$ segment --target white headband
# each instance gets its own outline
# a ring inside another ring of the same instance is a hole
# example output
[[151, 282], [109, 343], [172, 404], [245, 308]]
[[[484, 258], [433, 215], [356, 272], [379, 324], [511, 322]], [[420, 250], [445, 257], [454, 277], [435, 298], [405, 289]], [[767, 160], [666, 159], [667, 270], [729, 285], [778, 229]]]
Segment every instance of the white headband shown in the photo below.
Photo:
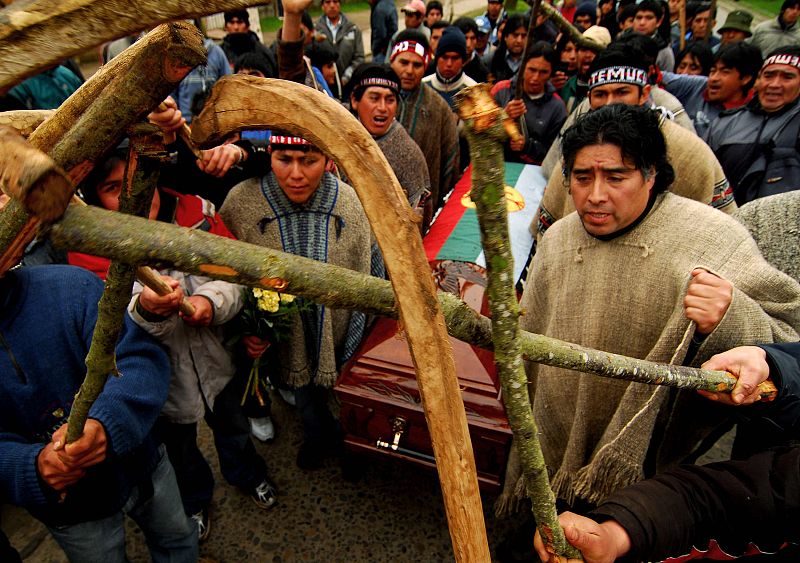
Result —
[[589, 90], [602, 85], [614, 83], [625, 83], [637, 85], [643, 87], [648, 84], [647, 72], [642, 69], [624, 66], [613, 66], [595, 71], [591, 76], [589, 82]]

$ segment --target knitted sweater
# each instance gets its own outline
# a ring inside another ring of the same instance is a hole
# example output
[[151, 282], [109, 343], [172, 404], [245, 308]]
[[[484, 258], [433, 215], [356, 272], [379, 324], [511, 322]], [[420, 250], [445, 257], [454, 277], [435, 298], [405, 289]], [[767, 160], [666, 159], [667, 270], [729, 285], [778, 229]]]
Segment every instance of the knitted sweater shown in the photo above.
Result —
[[380, 137], [374, 138], [386, 158], [406, 196], [411, 207], [415, 207], [424, 193], [430, 190], [431, 183], [428, 167], [423, 152], [402, 126], [395, 120], [390, 126], [386, 134]]
[[435, 207], [439, 206], [441, 200], [454, 186], [458, 178], [459, 147], [456, 117], [447, 104], [433, 89], [421, 84], [417, 89], [407, 95], [398, 108], [397, 119], [420, 148], [427, 163], [430, 181], [431, 197]]
[[[659, 196], [650, 213], [632, 231], [605, 242], [586, 233], [576, 212], [555, 224], [544, 236], [536, 254], [521, 303], [523, 329], [597, 349], [658, 362], [682, 364], [696, 326], [685, 317], [683, 302], [692, 269], [700, 267], [715, 273], [734, 284], [733, 299], [722, 321], [704, 340], [691, 363], [697, 366], [714, 354], [744, 344], [796, 340], [800, 319], [800, 284], [768, 265], [745, 229], [732, 218], [697, 202], [668, 193]], [[533, 410], [539, 429], [542, 448], [556, 496], [572, 501], [577, 496], [596, 503], [615, 490], [644, 477], [644, 460], [651, 452], [658, 472], [683, 459], [719, 419], [720, 414], [694, 392], [673, 393], [667, 388], [606, 378], [542, 365], [527, 364]], [[513, 485], [506, 480], [507, 495]]]
[[[710, 148], [695, 134], [676, 124], [661, 117], [661, 129], [666, 141], [668, 159], [675, 172], [675, 178], [669, 192], [710, 205], [716, 209], [729, 213], [736, 209], [732, 190], [719, 163]], [[574, 205], [565, 184], [565, 179], [561, 171], [563, 167], [563, 161], [560, 157], [558, 163], [550, 177], [537, 213], [536, 224], [531, 226], [531, 231], [538, 239], [556, 221], [574, 211]]]
[[39, 266], [9, 271], [0, 282], [0, 457], [0, 498], [27, 508], [35, 516], [49, 525], [70, 524], [106, 517], [118, 511], [127, 499], [133, 486], [149, 476], [157, 458], [154, 444], [149, 437], [150, 430], [167, 396], [170, 372], [167, 357], [158, 344], [126, 318], [116, 350], [116, 361], [121, 377], [111, 377], [89, 412], [89, 416], [103, 424], [108, 440], [106, 460], [88, 470], [86, 475], [70, 488], [64, 502], [39, 478], [36, 462], [39, 453], [55, 431], [66, 422], [75, 394], [86, 374], [85, 359], [90, 345], [97, 316], [97, 304], [103, 290], [103, 282], [86, 270], [70, 266]]
[[733, 216], [745, 226], [755, 240], [764, 258], [773, 266], [800, 282], [800, 262], [797, 258], [797, 250], [800, 246], [800, 191], [793, 191], [758, 199], [748, 203], [736, 210]]
[[[233, 188], [220, 211], [220, 215], [237, 239], [284, 252], [297, 237], [315, 240], [317, 246], [295, 254], [306, 255], [321, 253], [327, 263], [369, 274], [371, 261], [371, 238], [368, 220], [353, 188], [342, 182], [338, 182], [326, 173], [326, 177], [309, 202], [303, 205], [291, 205], [284, 195], [268, 188], [265, 177], [247, 180]], [[267, 359], [274, 360], [284, 381], [294, 386], [300, 386], [313, 381], [322, 386], [332, 387], [343, 359], [348, 338], [352, 336], [350, 324], [355, 315], [351, 311], [320, 307], [321, 328], [315, 342], [306, 342], [307, 333], [300, 318], [296, 318], [290, 338], [269, 348]], [[315, 222], [327, 222], [321, 233], [298, 232], [291, 222], [291, 216], [296, 214], [311, 214]], [[314, 344], [318, 357], [316, 370], [307, 350]], [[322, 206], [321, 201], [332, 202]]]

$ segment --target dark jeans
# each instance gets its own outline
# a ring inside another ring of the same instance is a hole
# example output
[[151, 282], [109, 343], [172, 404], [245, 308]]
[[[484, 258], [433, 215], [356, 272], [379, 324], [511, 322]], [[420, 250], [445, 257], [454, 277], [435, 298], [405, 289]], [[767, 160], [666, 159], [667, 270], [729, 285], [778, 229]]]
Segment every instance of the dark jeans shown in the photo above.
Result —
[[295, 389], [296, 406], [303, 425], [304, 441], [315, 443], [334, 443], [341, 440], [341, 430], [339, 422], [332, 415], [328, 406], [328, 397], [332, 390], [313, 384], [309, 384]]
[[135, 487], [121, 512], [106, 518], [74, 525], [47, 527], [70, 561], [85, 563], [126, 563], [124, 514], [128, 515], [137, 523], [144, 533], [152, 560], [156, 563], [194, 563], [198, 557], [198, 528], [189, 520], [181, 509], [179, 494], [172, 467], [162, 448], [161, 459], [152, 474], [152, 494], [141, 487]]
[[[206, 407], [205, 419], [212, 431], [222, 474], [228, 483], [246, 490], [254, 489], [267, 477], [266, 464], [256, 451], [250, 437], [249, 423], [240, 405], [241, 396], [233, 379], [215, 399], [213, 412]], [[160, 417], [156, 424], [156, 436], [163, 441], [175, 470], [185, 512], [191, 516], [210, 505], [214, 486], [214, 477], [210, 467], [197, 446], [197, 423], [177, 424]]]

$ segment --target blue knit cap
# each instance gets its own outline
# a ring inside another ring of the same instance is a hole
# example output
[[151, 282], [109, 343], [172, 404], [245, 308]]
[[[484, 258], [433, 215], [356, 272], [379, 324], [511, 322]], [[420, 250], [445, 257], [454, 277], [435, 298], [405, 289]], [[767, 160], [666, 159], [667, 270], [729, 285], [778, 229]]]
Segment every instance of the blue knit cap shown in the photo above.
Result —
[[464, 61], [467, 57], [466, 44], [466, 38], [463, 32], [458, 28], [454, 26], [448, 26], [444, 31], [439, 41], [436, 51], [436, 57], [439, 57], [448, 52], [455, 52], [459, 54]]

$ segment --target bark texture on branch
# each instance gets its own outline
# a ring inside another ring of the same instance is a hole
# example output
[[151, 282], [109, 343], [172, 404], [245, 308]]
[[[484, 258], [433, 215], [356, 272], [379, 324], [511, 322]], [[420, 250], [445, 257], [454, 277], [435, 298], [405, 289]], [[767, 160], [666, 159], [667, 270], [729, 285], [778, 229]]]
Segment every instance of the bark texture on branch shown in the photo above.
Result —
[[8, 195], [20, 201], [28, 212], [35, 214], [43, 221], [50, 222], [61, 216], [66, 208], [72, 196], [74, 189], [66, 174], [49, 156], [33, 147], [20, 136], [15, 129], [0, 126], [0, 188]]
[[505, 194], [505, 175], [503, 142], [506, 138], [501, 112], [497, 111], [493, 120], [475, 119], [476, 109], [483, 118], [494, 103], [486, 85], [477, 85], [463, 90], [456, 95], [459, 116], [464, 121], [472, 166], [472, 184], [470, 194], [478, 215], [482, 246], [486, 260], [488, 281], [487, 290], [492, 318], [492, 339], [494, 347], [494, 362], [502, 388], [505, 409], [514, 437], [514, 443], [520, 462], [537, 527], [549, 553], [580, 559], [580, 553], [567, 542], [558, 520], [555, 499], [550, 483], [529, 398], [527, 381], [518, 340], [519, 326], [519, 307], [516, 294]]
[[[0, 95], [26, 78], [32, 76], [65, 59], [106, 42], [152, 28], [161, 23], [191, 18], [237, 9], [269, 4], [270, 0], [140, 0], [134, 4], [127, 0], [74, 0], [55, 2], [51, 0], [18, 0], [0, 12]], [[18, 53], [26, 53], [23, 58]]]
[[0, 112], [0, 126], [5, 126], [13, 128], [23, 137], [28, 138], [33, 132], [37, 128], [47, 119], [55, 113], [55, 110], [16, 110], [14, 111]]
[[[206, 54], [199, 31], [192, 25], [180, 22], [160, 26], [97, 72], [85, 83], [46, 121], [31, 134], [29, 141], [33, 146], [48, 153], [53, 160], [67, 172], [76, 186], [89, 173], [95, 161], [119, 142], [128, 126], [142, 118], [160, 103], [190, 71], [195, 66], [205, 61]], [[32, 239], [38, 226], [37, 218], [28, 216], [20, 206], [6, 206], [0, 213], [0, 223], [5, 224], [0, 234], [0, 274], [17, 263], [25, 247]], [[21, 224], [25, 227], [15, 232], [8, 226]]]
[[[598, 52], [603, 51], [604, 47], [598, 43], [584, 36], [572, 23], [568, 22], [554, 6], [545, 1], [540, 4], [541, 9], [554, 24], [565, 33], [571, 37], [578, 47], [586, 47]], [[525, 0], [530, 4], [535, 0]]]
[[[72, 443], [81, 437], [90, 409], [102, 391], [110, 375], [120, 376], [116, 363], [115, 349], [125, 320], [135, 277], [135, 266], [129, 263], [112, 260], [105, 283], [103, 294], [98, 305], [98, 315], [89, 351], [86, 358], [87, 373], [76, 396], [69, 416], [66, 443]], [[157, 187], [161, 163], [167, 155], [163, 152], [154, 151], [150, 134], [155, 133], [160, 137], [160, 131], [152, 126], [142, 126], [149, 128], [137, 131], [131, 137], [131, 147], [125, 173], [125, 179], [119, 202], [119, 212], [146, 217], [150, 210], [153, 195]]]
[[[289, 292], [328, 306], [362, 311], [369, 314], [398, 318], [390, 282], [343, 268], [186, 228], [125, 216], [99, 208], [71, 206], [50, 231], [50, 237], [58, 247], [133, 263], [148, 263], [236, 283]], [[728, 392], [733, 390], [737, 379], [725, 372], [656, 363], [592, 349], [546, 336], [520, 331], [519, 336], [523, 357], [531, 361], [616, 379], [688, 389]], [[492, 350], [492, 328], [489, 319], [480, 315], [455, 296], [441, 292], [438, 296], [450, 334], [460, 340]], [[768, 388], [762, 387], [762, 397], [768, 397]]]

